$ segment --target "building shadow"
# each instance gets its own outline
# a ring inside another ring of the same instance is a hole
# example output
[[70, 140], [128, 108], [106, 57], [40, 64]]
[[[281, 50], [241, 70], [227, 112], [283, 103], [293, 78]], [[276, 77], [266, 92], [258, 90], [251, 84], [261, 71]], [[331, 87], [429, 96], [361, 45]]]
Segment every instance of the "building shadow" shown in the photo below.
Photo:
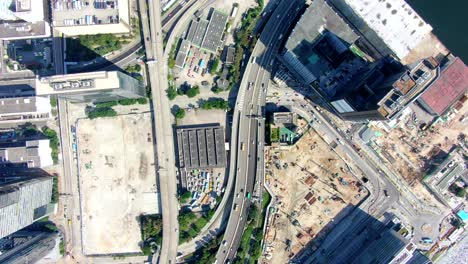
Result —
[[[398, 263], [412, 263], [411, 259], [425, 258], [416, 248], [412, 242], [408, 230], [400, 224], [399, 220], [393, 215], [388, 213], [384, 214], [383, 220], [379, 220], [370, 215], [354, 205], [349, 204], [342, 210], [326, 225], [300, 250], [295, 254], [291, 254], [291, 263], [319, 263], [317, 264], [334, 263], [340, 264], [349, 263], [363, 264], [378, 263], [389, 263], [393, 261], [398, 261]], [[420, 263], [429, 263], [430, 261], [426, 258], [427, 262]], [[403, 260], [410, 262], [399, 262]]]

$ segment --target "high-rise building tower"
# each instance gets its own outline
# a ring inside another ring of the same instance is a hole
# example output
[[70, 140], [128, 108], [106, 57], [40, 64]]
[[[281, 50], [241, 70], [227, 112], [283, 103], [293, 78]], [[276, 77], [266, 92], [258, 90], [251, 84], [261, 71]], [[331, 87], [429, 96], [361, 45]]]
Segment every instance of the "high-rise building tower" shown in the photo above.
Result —
[[0, 238], [7, 236], [31, 224], [37, 220], [51, 214], [51, 210], [50, 205], [52, 195], [53, 177], [39, 177], [37, 178], [13, 180], [5, 183], [0, 183]]
[[115, 71], [102, 71], [98, 72], [93, 72], [73, 74], [59, 75], [44, 77], [36, 79], [36, 92], [37, 96], [42, 96], [55, 95], [58, 97], [67, 99], [74, 102], [96, 102], [113, 101], [128, 98], [140, 98], [146, 96], [146, 91], [143, 83], [121, 72]]

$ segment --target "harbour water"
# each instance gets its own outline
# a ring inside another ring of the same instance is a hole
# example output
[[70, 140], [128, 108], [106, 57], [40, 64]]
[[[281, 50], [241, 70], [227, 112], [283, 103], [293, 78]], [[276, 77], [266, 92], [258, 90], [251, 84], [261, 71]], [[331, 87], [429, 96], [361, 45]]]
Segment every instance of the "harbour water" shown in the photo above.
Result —
[[444, 1], [440, 0], [407, 0], [407, 1], [423, 19], [433, 27], [433, 32], [453, 54], [460, 57], [467, 65], [468, 62], [468, 24], [466, 18], [468, 7], [468, 0], [448, 0]]

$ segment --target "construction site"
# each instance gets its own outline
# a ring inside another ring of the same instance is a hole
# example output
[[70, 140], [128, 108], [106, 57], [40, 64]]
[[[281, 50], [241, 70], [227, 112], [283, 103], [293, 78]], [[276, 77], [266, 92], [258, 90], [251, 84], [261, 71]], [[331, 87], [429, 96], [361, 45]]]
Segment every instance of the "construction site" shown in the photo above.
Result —
[[380, 154], [382, 158], [390, 164], [410, 183], [414, 183], [424, 177], [428, 170], [442, 160], [450, 151], [455, 146], [459, 144], [464, 144], [465, 136], [468, 131], [467, 120], [468, 112], [468, 105], [464, 104], [460, 109], [449, 114], [444, 117], [439, 117], [435, 122], [431, 122], [432, 117], [423, 112], [417, 105], [411, 106], [407, 115], [400, 120], [397, 127], [387, 131], [375, 126], [371, 127], [377, 136], [370, 145]]
[[151, 122], [151, 117], [149, 113], [142, 114], [124, 115], [110, 118], [88, 119], [80, 119], [77, 124], [77, 144], [81, 209], [81, 226], [83, 251], [85, 255], [100, 255], [134, 253], [141, 252], [139, 245], [141, 239], [139, 223], [137, 219], [140, 214], [154, 214], [159, 212], [159, 200], [154, 163], [154, 155]]
[[277, 199], [270, 209], [265, 236], [265, 257], [263, 263], [286, 263], [302, 249], [310, 243], [318, 244], [328, 233], [352, 208], [366, 197], [368, 192], [352, 174], [348, 168], [352, 167], [352, 171], [359, 171], [354, 166], [342, 160], [336, 152], [332, 151], [330, 146], [313, 130], [308, 130], [294, 146], [271, 148], [267, 149], [266, 160], [266, 182]]

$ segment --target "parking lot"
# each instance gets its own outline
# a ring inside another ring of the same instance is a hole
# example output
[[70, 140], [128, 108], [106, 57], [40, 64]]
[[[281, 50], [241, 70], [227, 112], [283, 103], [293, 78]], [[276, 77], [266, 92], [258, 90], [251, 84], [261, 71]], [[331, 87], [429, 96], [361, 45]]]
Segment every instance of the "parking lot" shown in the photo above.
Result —
[[78, 122], [77, 129], [80, 195], [82, 213], [81, 218], [83, 246], [83, 250], [86, 255], [125, 253], [132, 253], [141, 252], [138, 244], [141, 240], [139, 223], [136, 218], [141, 214], [153, 214], [158, 213], [159, 209], [154, 161], [154, 154], [151, 125], [151, 117], [149, 113], [120, 116], [111, 118], [101, 118], [93, 120], [83, 119]]

